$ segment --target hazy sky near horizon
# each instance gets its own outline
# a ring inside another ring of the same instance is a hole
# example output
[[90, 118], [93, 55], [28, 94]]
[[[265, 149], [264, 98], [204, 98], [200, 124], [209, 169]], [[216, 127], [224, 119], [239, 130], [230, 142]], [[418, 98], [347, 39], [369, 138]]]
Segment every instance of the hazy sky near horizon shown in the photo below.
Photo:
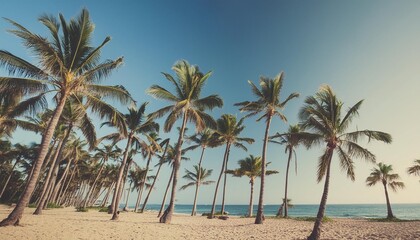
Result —
[[[377, 156], [377, 161], [393, 165], [395, 172], [399, 173], [406, 185], [406, 189], [390, 194], [391, 203], [420, 203], [420, 178], [407, 175], [406, 170], [420, 155], [420, 109], [420, 1], [410, 1], [214, 1], [49, 1], [9, 1], [2, 3], [0, 15], [14, 20], [36, 33], [46, 36], [46, 29], [36, 19], [45, 12], [56, 16], [61, 12], [68, 19], [79, 14], [83, 7], [87, 8], [96, 26], [93, 45], [97, 46], [107, 35], [113, 38], [102, 51], [102, 59], [124, 57], [124, 64], [103, 84], [123, 84], [139, 103], [149, 100], [148, 113], [168, 104], [151, 98], [144, 91], [153, 84], [171, 88], [160, 72], [173, 73], [171, 67], [178, 59], [185, 59], [205, 72], [212, 70], [213, 74], [204, 89], [203, 96], [216, 93], [224, 99], [224, 107], [211, 113], [216, 118], [225, 113], [243, 116], [233, 104], [241, 101], [254, 100], [247, 79], [257, 83], [260, 76], [274, 77], [281, 71], [285, 71], [285, 82], [281, 93], [283, 99], [293, 92], [299, 92], [301, 97], [290, 102], [283, 111], [289, 120], [287, 124], [277, 119], [272, 123], [271, 134], [286, 131], [288, 124], [298, 123], [297, 114], [306, 96], [313, 95], [322, 84], [330, 84], [344, 104], [346, 108], [365, 98], [358, 117], [348, 130], [365, 129], [379, 130], [390, 133], [393, 137], [393, 143], [389, 145], [381, 143], [360, 143]], [[356, 179], [353, 183], [339, 168], [338, 159], [334, 158], [328, 203], [385, 203], [382, 186], [366, 187], [365, 180], [375, 165], [356, 159]], [[319, 203], [324, 183], [316, 183], [317, 164], [322, 148], [307, 150], [300, 147], [297, 151], [298, 159], [298, 175], [291, 171], [289, 182], [289, 196], [295, 204]], [[265, 203], [278, 204], [283, 196], [286, 159], [283, 146], [269, 144], [268, 152], [269, 169], [279, 170], [279, 174], [267, 177]], [[251, 154], [261, 155], [264, 122], [256, 122], [254, 117], [245, 121], [246, 127], [242, 136], [255, 138], [256, 142], [250, 146], [248, 152], [232, 148], [228, 168], [236, 168], [238, 160]], [[17, 38], [6, 32], [11, 27], [6, 21], [0, 20], [0, 48], [11, 52], [33, 62], [30, 52], [25, 49]], [[246, 204], [249, 198], [249, 179], [228, 177], [227, 203]], [[212, 180], [216, 180], [221, 166], [224, 147], [206, 151], [203, 167], [213, 170]], [[166, 167], [149, 202], [160, 203], [170, 170]], [[211, 204], [215, 185], [201, 187], [198, 203]], [[177, 203], [192, 204], [194, 188], [177, 192]], [[12, 142], [40, 141], [38, 136], [18, 131]], [[180, 175], [184, 175], [184, 169], [198, 163], [199, 151], [188, 153], [191, 160], [182, 164]], [[139, 155], [135, 161], [144, 167], [145, 162]], [[255, 193], [259, 193], [259, 180], [256, 185]], [[99, 137], [104, 134], [104, 130], [98, 130]], [[125, 111], [127, 106], [120, 106], [121, 111]], [[161, 135], [174, 137], [174, 133]], [[136, 200], [132, 193], [131, 202]], [[186, 183], [181, 179], [180, 186]], [[6, 73], [0, 69], [1, 76]], [[255, 194], [255, 203], [259, 197]]]

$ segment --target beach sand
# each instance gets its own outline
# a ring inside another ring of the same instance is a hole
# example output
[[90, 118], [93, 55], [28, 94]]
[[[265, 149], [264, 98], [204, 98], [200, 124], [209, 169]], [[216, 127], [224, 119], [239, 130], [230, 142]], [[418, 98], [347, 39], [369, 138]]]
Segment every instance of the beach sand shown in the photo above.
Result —
[[[44, 240], [55, 239], [128, 239], [156, 240], [167, 239], [173, 240], [206, 239], [305, 239], [309, 234], [313, 226], [312, 222], [283, 219], [268, 219], [261, 225], [253, 224], [254, 219], [247, 218], [231, 217], [227, 220], [211, 219], [200, 216], [193, 217], [185, 215], [173, 215], [172, 224], [160, 224], [155, 212], [149, 212], [141, 214], [132, 212], [121, 213], [118, 221], [110, 221], [111, 215], [93, 210], [86, 212], [76, 212], [74, 207], [46, 210], [39, 216], [32, 215], [34, 209], [26, 209], [20, 227], [0, 227], [0, 239], [15, 240], [25, 240], [40, 239]], [[326, 222], [323, 226], [322, 239], [420, 239], [420, 222], [374, 222], [358, 219], [335, 219], [331, 222]], [[0, 204], [0, 219], [5, 218], [12, 208]]]

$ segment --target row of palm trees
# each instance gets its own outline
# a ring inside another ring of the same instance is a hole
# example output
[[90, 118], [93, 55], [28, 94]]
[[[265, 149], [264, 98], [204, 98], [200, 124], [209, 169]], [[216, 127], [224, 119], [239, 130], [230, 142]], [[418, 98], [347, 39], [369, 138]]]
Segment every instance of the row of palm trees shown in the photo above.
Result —
[[[355, 179], [353, 159], [360, 158], [373, 162], [377, 159], [372, 153], [357, 143], [362, 137], [387, 143], [391, 143], [391, 136], [384, 132], [368, 130], [346, 132], [364, 100], [357, 103], [346, 111], [342, 110], [343, 104], [329, 86], [322, 86], [314, 96], [307, 97], [299, 113], [301, 124], [291, 127], [287, 133], [270, 135], [271, 121], [277, 117], [286, 123], [286, 118], [282, 112], [288, 102], [298, 97], [299, 93], [292, 93], [283, 100], [280, 95], [285, 75], [281, 73], [274, 78], [261, 77], [258, 85], [248, 81], [255, 99], [234, 104], [247, 116], [238, 120], [234, 115], [224, 114], [217, 121], [207, 112], [223, 106], [223, 100], [216, 94], [203, 97], [201, 93], [212, 72], [202, 73], [198, 66], [191, 65], [185, 60], [178, 61], [172, 68], [175, 74], [162, 73], [172, 89], [168, 90], [166, 86], [154, 85], [147, 89], [147, 93], [170, 104], [150, 114], [146, 114], [147, 102], [137, 108], [129, 92], [122, 85], [106, 86], [98, 84], [123, 63], [123, 58], [100, 62], [100, 51], [110, 40], [109, 36], [97, 47], [92, 47], [90, 43], [94, 27], [87, 10], [83, 9], [78, 17], [67, 22], [61, 13], [58, 19], [49, 15], [42, 15], [38, 20], [49, 29], [50, 37], [45, 38], [31, 32], [16, 22], [6, 19], [14, 28], [10, 32], [19, 38], [38, 60], [38, 64], [34, 65], [4, 50], [0, 50], [0, 65], [5, 67], [10, 76], [0, 78], [0, 137], [10, 137], [17, 127], [42, 133], [42, 139], [31, 161], [31, 167], [16, 206], [7, 218], [0, 222], [0, 226], [17, 225], [25, 208], [35, 196], [39, 215], [49, 202], [85, 207], [93, 204], [100, 196], [104, 196], [103, 203], [112, 196], [110, 211], [113, 220], [118, 219], [118, 209], [127, 178], [132, 188], [139, 191], [135, 208], [137, 212], [143, 192], [150, 186], [141, 211], [144, 210], [163, 162], [171, 164], [171, 175], [166, 189], [172, 188], [168, 207], [160, 217], [161, 223], [170, 223], [175, 205], [181, 162], [186, 151], [201, 147], [200, 163], [194, 167], [194, 171], [188, 171], [183, 178], [192, 181], [180, 189], [196, 186], [192, 215], [196, 215], [196, 203], [199, 186], [211, 183], [205, 179], [212, 173], [202, 167], [205, 148], [225, 145], [225, 150], [220, 173], [217, 179], [212, 209], [209, 218], [214, 218], [216, 200], [221, 179], [224, 175], [221, 213], [224, 213], [227, 174], [250, 177], [252, 190], [255, 177], [261, 177], [258, 207], [255, 223], [260, 225], [264, 220], [264, 198], [265, 176], [276, 172], [266, 170], [268, 145], [270, 141], [285, 145], [288, 155], [285, 193], [283, 208], [287, 217], [287, 188], [290, 163], [298, 145], [303, 144], [308, 148], [321, 146], [325, 149], [318, 163], [318, 183], [325, 178], [324, 189], [314, 228], [308, 239], [319, 239], [322, 219], [326, 208], [333, 155], [337, 155], [341, 166], [351, 180]], [[255, 140], [240, 135], [244, 128], [243, 119], [259, 115], [256, 121], [266, 120], [261, 158], [250, 156], [250, 160], [245, 160], [239, 169], [227, 171], [231, 146], [246, 150], [245, 144], [251, 144]], [[169, 133], [179, 119], [179, 134], [176, 142], [171, 146], [168, 139], [158, 139], [159, 126], [155, 121], [165, 116], [163, 131]], [[101, 125], [113, 128], [116, 132], [97, 139], [94, 125], [90, 119], [89, 114], [95, 114], [105, 122]], [[56, 104], [55, 110], [47, 111], [36, 119], [36, 124], [16, 118], [28, 114], [32, 116], [46, 107], [49, 98]], [[151, 159], [161, 153], [156, 176], [149, 176]], [[129, 106], [127, 114], [120, 113], [109, 101], [115, 101]], [[139, 152], [147, 161], [144, 169], [136, 165], [134, 159]], [[197, 133], [190, 137], [186, 136], [188, 123], [194, 127]], [[97, 149], [93, 157], [84, 148], [85, 144], [91, 150]], [[82, 132], [86, 141], [76, 137], [75, 131]], [[117, 159], [121, 164], [109, 165], [109, 159]], [[116, 144], [125, 140], [125, 148], [119, 149]], [[246, 171], [243, 167], [248, 164], [254, 166]], [[99, 143], [111, 142], [100, 149]], [[193, 146], [185, 147], [185, 142], [193, 142]], [[167, 190], [162, 204], [163, 209], [167, 194]], [[76, 146], [69, 147], [75, 141]]]

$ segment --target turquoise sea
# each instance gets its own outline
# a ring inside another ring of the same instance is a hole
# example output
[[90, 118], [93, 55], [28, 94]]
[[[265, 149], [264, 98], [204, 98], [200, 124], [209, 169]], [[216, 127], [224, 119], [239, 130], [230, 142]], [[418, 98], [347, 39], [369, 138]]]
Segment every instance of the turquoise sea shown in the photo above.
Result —
[[[328, 204], [326, 210], [326, 216], [336, 218], [382, 218], [386, 217], [386, 204]], [[420, 204], [393, 204], [392, 209], [395, 216], [401, 219], [415, 219], [420, 220]], [[318, 210], [318, 205], [295, 204], [293, 208], [289, 208], [289, 215], [293, 217], [315, 217]], [[242, 216], [246, 215], [248, 209], [248, 205], [225, 205], [225, 211], [229, 212], [229, 215]], [[175, 208], [175, 213], [189, 214], [191, 213], [192, 205], [177, 204]], [[264, 205], [264, 212], [266, 216], [273, 216], [277, 213], [278, 205]], [[198, 214], [202, 214], [211, 210], [211, 205], [197, 205]], [[147, 210], [159, 211], [161, 205], [155, 204], [151, 204], [147, 206]], [[220, 211], [220, 207], [218, 204], [215, 211]], [[254, 214], [256, 213], [257, 207], [255, 204], [254, 209]]]

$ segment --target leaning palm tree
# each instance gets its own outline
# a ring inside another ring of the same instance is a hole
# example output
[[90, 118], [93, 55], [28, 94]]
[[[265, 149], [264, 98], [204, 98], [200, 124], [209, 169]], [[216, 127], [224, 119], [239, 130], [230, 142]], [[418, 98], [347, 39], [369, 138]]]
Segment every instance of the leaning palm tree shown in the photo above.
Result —
[[[150, 164], [152, 159], [158, 152], [162, 150], [162, 149], [158, 143], [157, 143], [160, 139], [157, 133], [153, 132], [149, 134], [148, 143], [144, 145], [142, 149], [141, 149], [143, 157], [143, 158], [147, 160], [146, 164], [145, 173], [144, 177], [143, 182], [146, 182], [146, 179], [148, 175], [149, 169]], [[142, 196], [145, 187], [141, 187], [140, 191], [139, 191], [135, 207], [134, 212], [137, 212]]]
[[324, 189], [314, 227], [311, 234], [307, 239], [319, 239], [322, 220], [324, 216], [329, 188], [332, 158], [335, 151], [338, 155], [339, 161], [342, 170], [346, 172], [347, 175], [353, 182], [355, 178], [353, 158], [360, 158], [371, 162], [375, 162], [375, 157], [369, 150], [364, 148], [357, 143], [361, 137], [368, 137], [368, 140], [376, 140], [391, 144], [392, 139], [390, 135], [384, 132], [368, 130], [359, 130], [352, 132], [346, 132], [354, 117], [358, 116], [358, 111], [363, 101], [359, 101], [353, 106], [348, 109], [344, 116], [342, 116], [342, 110], [343, 104], [328, 85], [321, 87], [319, 91], [313, 96], [306, 97], [304, 106], [300, 109], [299, 116], [302, 121], [303, 126], [318, 136], [312, 140], [312, 146], [325, 142], [326, 144], [324, 154], [319, 158], [317, 180], [319, 182], [325, 177]]
[[226, 145], [221, 169], [216, 185], [211, 212], [208, 218], [214, 218], [217, 195], [220, 182], [222, 176], [224, 173], [224, 181], [222, 197], [221, 212], [222, 216], [224, 214], [226, 186], [227, 176], [226, 177], [227, 166], [229, 158], [230, 149], [232, 145], [243, 150], [247, 151], [247, 148], [242, 144], [245, 143], [252, 144], [254, 141], [254, 139], [241, 137], [239, 136], [245, 128], [243, 124], [243, 118], [238, 121], [237, 120], [236, 116], [229, 114], [223, 114], [217, 121], [217, 129], [215, 133], [216, 139]]
[[[42, 139], [39, 153], [35, 163], [33, 172], [23, 193], [14, 209], [7, 218], [0, 223], [1, 226], [18, 224], [20, 219], [34, 189], [53, 134], [66, 102], [68, 98], [73, 96], [85, 102], [86, 106], [101, 117], [105, 117], [115, 122], [121, 122], [122, 117], [113, 106], [104, 102], [105, 99], [114, 99], [126, 104], [132, 102], [130, 95], [122, 86], [103, 86], [97, 84], [122, 63], [123, 59], [110, 60], [100, 63], [100, 53], [103, 46], [111, 40], [108, 36], [97, 48], [90, 46], [94, 25], [90, 20], [88, 11], [84, 8], [78, 17], [67, 22], [62, 14], [58, 19], [50, 15], [44, 15], [39, 18], [40, 22], [48, 28], [51, 37], [47, 38], [33, 33], [21, 25], [11, 20], [5, 19], [15, 27], [10, 32], [22, 40], [25, 46], [30, 49], [39, 62], [38, 67], [4, 50], [0, 50], [0, 65], [5, 66], [11, 76], [0, 78], [0, 95], [6, 95], [21, 94], [27, 96], [20, 106], [28, 106], [38, 107], [46, 104], [46, 94], [55, 93], [54, 98], [57, 105]], [[62, 33], [58, 32], [61, 27]]]
[[[302, 127], [298, 125], [291, 125], [286, 133], [281, 133], [283, 134], [278, 133], [270, 137], [270, 142], [285, 145], [285, 153], [288, 153], [288, 157], [286, 170], [285, 183], [285, 188], [284, 199], [288, 199], [288, 180], [289, 170], [290, 164], [294, 154], [295, 160], [295, 171], [297, 175], [297, 158], [295, 148], [297, 148], [300, 144], [309, 142], [310, 143], [317, 135], [305, 132], [302, 131]], [[284, 217], [288, 217], [288, 208], [287, 203], [283, 201], [279, 209], [277, 216], [281, 216], [284, 208]], [[278, 137], [278, 141], [272, 139], [277, 139]]]
[[366, 182], [367, 186], [373, 186], [380, 182], [383, 184], [384, 188], [387, 206], [387, 218], [390, 219], [395, 218], [392, 211], [388, 193], [387, 185], [388, 186], [395, 192], [400, 188], [403, 189], [405, 186], [403, 182], [397, 181], [401, 178], [398, 174], [394, 173], [392, 173], [393, 170], [392, 165], [387, 165], [381, 162], [377, 164], [378, 167], [373, 169], [369, 176], [368, 178], [367, 176]]
[[263, 211], [264, 197], [266, 157], [269, 132], [271, 121], [274, 116], [278, 116], [282, 121], [287, 121], [285, 116], [280, 112], [290, 100], [299, 96], [299, 93], [292, 93], [282, 102], [280, 99], [280, 93], [283, 83], [284, 75], [283, 71], [273, 79], [264, 77], [260, 77], [260, 89], [250, 81], [248, 81], [251, 86], [253, 94], [257, 97], [257, 101], [247, 101], [235, 104], [236, 106], [240, 106], [240, 112], [251, 112], [246, 116], [253, 116], [262, 113], [264, 114], [256, 120], [265, 119], [266, 125], [263, 143], [262, 156], [262, 168], [261, 183], [257, 215], [255, 221], [256, 224], [262, 224], [264, 219]]
[[[245, 158], [238, 161], [238, 163], [240, 167], [237, 169], [233, 170], [229, 170], [225, 171], [229, 174], [232, 174], [233, 176], [238, 177], [246, 176], [251, 179], [250, 180], [251, 189], [250, 194], [250, 201], [248, 211], [248, 217], [252, 217], [253, 211], [253, 195], [255, 178], [257, 177], [261, 177], [262, 175], [262, 170], [261, 166], [262, 162], [261, 157], [254, 157], [253, 155], [249, 155], [251, 156]], [[279, 171], [271, 170], [266, 170], [266, 175], [277, 174], [278, 172]]]
[[414, 160], [414, 165], [408, 168], [407, 170], [408, 174], [418, 176], [420, 176], [420, 160], [418, 159], [416, 160]]
[[140, 212], [143, 213], [145, 208], [146, 208], [148, 200], [153, 189], [157, 180], [162, 166], [165, 162], [165, 159], [167, 151], [170, 145], [169, 144], [170, 139], [168, 138], [164, 140], [159, 144], [161, 148], [164, 146], [165, 146], [164, 150], [161, 156], [159, 156], [160, 158], [159, 163], [154, 166], [157, 167], [158, 167], [155, 177], [150, 187], [147, 195], [144, 201], [141, 209]]
[[175, 200], [181, 156], [181, 152], [187, 120], [195, 124], [197, 131], [200, 131], [207, 127], [215, 127], [216, 123], [212, 117], [204, 112], [206, 110], [211, 110], [216, 107], [222, 107], [223, 103], [222, 99], [217, 95], [212, 95], [201, 98], [201, 92], [205, 83], [210, 76], [212, 72], [204, 74], [199, 70], [198, 66], [190, 65], [187, 61], [183, 60], [176, 63], [172, 68], [175, 72], [177, 77], [175, 78], [169, 74], [163, 73], [165, 77], [175, 88], [174, 94], [159, 85], [153, 85], [147, 90], [149, 94], [157, 98], [171, 102], [173, 104], [160, 109], [153, 114], [157, 118], [169, 113], [164, 125], [164, 131], [167, 132], [171, 130], [177, 119], [182, 118], [182, 123], [176, 147], [176, 156], [174, 160], [174, 172], [171, 197], [169, 205], [165, 212], [161, 217], [159, 221], [162, 223], [170, 223], [174, 209]]
[[[115, 188], [113, 196], [112, 204], [112, 208], [113, 212], [112, 220], [118, 220], [118, 215], [119, 197], [124, 185], [124, 182], [122, 182], [123, 177], [126, 166], [128, 155], [131, 150], [132, 146], [135, 145], [136, 150], [147, 145], [140, 138], [140, 134], [144, 136], [152, 142], [155, 147], [159, 145], [148, 135], [152, 132], [159, 131], [159, 125], [150, 118], [145, 112], [148, 102], [144, 102], [138, 109], [133, 107], [128, 109], [129, 113], [124, 115], [124, 121], [123, 126], [126, 130], [121, 133], [121, 132], [114, 133], [106, 136], [104, 138], [112, 139], [115, 143], [116, 142], [127, 139], [126, 145]], [[102, 125], [115, 125], [111, 122], [107, 122]]]
[[[191, 136], [187, 139], [189, 140], [195, 143], [195, 144], [187, 148], [186, 147], [186, 151], [195, 149], [199, 147], [201, 147], [201, 153], [198, 165], [198, 169], [201, 169], [202, 162], [205, 150], [208, 147], [212, 148], [221, 145], [223, 142], [218, 139], [215, 133], [212, 129], [207, 128], [202, 131]], [[196, 216], [196, 205], [194, 204], [191, 216]], [[195, 195], [195, 199], [197, 199], [199, 184], [197, 184], [196, 187]], [[197, 181], [200, 182], [201, 180], [201, 171], [198, 172]]]
[[182, 177], [185, 179], [189, 181], [186, 185], [183, 185], [180, 189], [180, 190], [184, 190], [192, 186], [196, 187], [194, 198], [193, 206], [191, 216], [194, 216], [196, 213], [196, 209], [197, 199], [199, 188], [202, 185], [208, 185], [212, 183], [214, 183], [214, 181], [206, 181], [206, 180], [211, 174], [213, 170], [212, 169], [208, 170], [204, 168], [194, 165], [194, 171], [190, 171], [186, 169], [186, 174]]

